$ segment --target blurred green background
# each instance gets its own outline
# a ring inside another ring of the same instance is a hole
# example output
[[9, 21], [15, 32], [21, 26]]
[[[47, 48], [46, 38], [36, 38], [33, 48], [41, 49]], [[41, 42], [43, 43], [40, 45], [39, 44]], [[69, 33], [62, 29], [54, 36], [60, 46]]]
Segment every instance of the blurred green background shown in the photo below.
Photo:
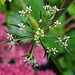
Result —
[[[69, 46], [68, 47], [69, 50], [72, 55], [71, 55], [65, 50], [60, 46], [56, 45], [52, 40], [47, 40], [45, 39], [46, 44], [50, 47], [52, 47], [56, 46], [56, 48], [57, 48], [59, 52], [56, 56], [56, 59], [57, 61], [64, 73], [64, 75], [75, 75], [75, 38], [73, 38], [69, 40], [68, 43]], [[25, 32], [23, 33], [20, 31], [19, 30], [17, 27], [13, 27], [9, 24], [14, 24], [12, 23], [17, 24], [22, 22], [20, 21], [25, 21], [24, 17], [19, 17], [18, 12], [18, 11], [22, 10], [22, 8], [19, 2], [19, 0], [13, 0], [11, 3], [7, 1], [6, 1], [4, 5], [1, 4], [0, 10], [2, 10], [2, 11], [6, 16], [6, 21], [7, 25], [10, 29], [10, 32], [13, 34], [15, 34], [19, 36], [27, 35], [31, 35], [29, 33]], [[68, 8], [64, 14], [62, 14], [58, 20], [62, 22], [64, 22], [62, 26], [58, 26], [60, 27], [55, 29], [57, 30], [53, 31], [49, 31], [47, 34], [49, 35], [56, 36], [61, 34], [62, 36], [62, 37], [66, 35], [67, 36], [75, 37], [75, 0], [74, 0]], [[46, 13], [42, 7], [44, 5], [47, 3], [47, 4], [51, 3], [49, 4], [53, 6], [56, 5], [57, 5], [58, 9], [59, 7], [60, 2], [62, 5], [65, 0], [23, 0], [24, 5], [27, 6], [30, 1], [30, 4], [32, 7], [33, 12], [31, 14], [38, 22], [40, 18], [39, 19], [40, 13], [40, 9], [44, 15]], [[30, 40], [27, 39], [22, 41], [26, 42], [24, 43], [31, 41], [31, 38]], [[43, 20], [43, 17], [42, 18]]]

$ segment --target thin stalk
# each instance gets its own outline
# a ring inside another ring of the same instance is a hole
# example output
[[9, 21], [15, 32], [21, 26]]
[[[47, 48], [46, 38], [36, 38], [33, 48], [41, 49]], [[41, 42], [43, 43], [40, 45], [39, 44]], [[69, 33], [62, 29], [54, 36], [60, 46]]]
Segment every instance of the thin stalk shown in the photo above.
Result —
[[34, 41], [30, 51], [29, 54], [30, 52], [30, 56], [34, 55], [33, 54], [33, 53], [35, 46], [36, 42]]
[[[56, 60], [51, 56], [51, 58], [53, 62], [56, 66], [59, 71], [60, 71], [61, 75], [63, 75], [63, 72]], [[43, 48], [46, 50], [47, 45], [41, 40], [43, 44]], [[45, 52], [45, 54], [46, 54], [46, 53]]]
[[62, 70], [55, 59], [51, 56], [51, 58], [53, 62], [56, 66], [60, 72], [61, 74], [62, 75], [63, 75], [63, 71]]

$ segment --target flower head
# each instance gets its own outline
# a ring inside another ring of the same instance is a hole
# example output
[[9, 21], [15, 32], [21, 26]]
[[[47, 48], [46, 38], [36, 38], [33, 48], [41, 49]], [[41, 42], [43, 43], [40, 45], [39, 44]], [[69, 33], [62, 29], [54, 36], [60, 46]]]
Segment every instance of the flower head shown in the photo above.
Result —
[[20, 26], [20, 30], [24, 30], [25, 26], [26, 25], [21, 24], [17, 24]]
[[55, 23], [54, 21], [55, 27], [60, 25], [61, 23], [61, 21], [60, 23], [57, 19]]
[[26, 11], [25, 13], [23, 9], [22, 11], [19, 11], [20, 15], [21, 16], [25, 16]]
[[12, 42], [8, 44], [11, 46], [9, 47], [14, 46], [15, 42], [11, 41]]
[[69, 45], [65, 42], [66, 43], [62, 42], [62, 44], [64, 47], [65, 48]]
[[9, 40], [13, 39], [12, 34], [7, 33], [8, 37], [6, 37], [11, 39]]
[[28, 63], [29, 64], [31, 60], [29, 59], [31, 58], [27, 58], [23, 61], [26, 63], [27, 61]]
[[46, 6], [43, 6], [43, 8], [48, 10], [48, 9], [52, 8], [48, 5], [44, 5]]
[[54, 50], [52, 47], [51, 49], [55, 55], [57, 52], [58, 52], [55, 47]]
[[66, 41], [67, 42], [70, 38], [70, 36], [65, 36], [64, 38]]
[[33, 10], [31, 10], [31, 6], [25, 8], [28, 9], [25, 11], [29, 13]]
[[35, 67], [39, 65], [37, 64], [35, 58], [32, 62], [32, 65]]
[[53, 8], [53, 12], [59, 11], [59, 10], [55, 5]]

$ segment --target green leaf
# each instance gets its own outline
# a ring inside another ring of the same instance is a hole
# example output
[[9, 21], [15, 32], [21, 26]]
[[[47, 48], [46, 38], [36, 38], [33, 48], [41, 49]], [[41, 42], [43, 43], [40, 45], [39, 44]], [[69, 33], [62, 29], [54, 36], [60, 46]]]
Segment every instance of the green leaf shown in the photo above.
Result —
[[[58, 61], [60, 65], [63, 69], [66, 69], [67, 67], [67, 63], [66, 65], [65, 61], [63, 57], [58, 60]], [[63, 64], [63, 65], [62, 66], [62, 64]]]
[[6, 0], [1, 0], [1, 4], [2, 2], [3, 6]]
[[[18, 24], [21, 24], [22, 22], [21, 21], [25, 22], [25, 17], [20, 16], [14, 12], [9, 12], [8, 14], [10, 15], [7, 16], [7, 22], [8, 22], [8, 25], [10, 29], [10, 31], [12, 34], [22, 37], [22, 36], [29, 36], [33, 34], [26, 31], [21, 31], [21, 30], [19, 30]], [[24, 39], [24, 40], [22, 40], [22, 42], [25, 42], [25, 43], [30, 42], [32, 39]], [[26, 26], [26, 30], [28, 30], [32, 32], [32, 29], [29, 26]], [[13, 25], [10, 25], [13, 24]], [[17, 12], [18, 13], [18, 12]], [[12, 17], [12, 18], [11, 17]], [[14, 26], [13, 26], [14, 25]]]

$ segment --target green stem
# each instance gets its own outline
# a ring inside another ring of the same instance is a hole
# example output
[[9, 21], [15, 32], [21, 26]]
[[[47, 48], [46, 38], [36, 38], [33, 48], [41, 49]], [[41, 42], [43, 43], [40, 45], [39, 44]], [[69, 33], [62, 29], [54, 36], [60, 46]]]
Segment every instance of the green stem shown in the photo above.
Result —
[[55, 59], [51, 56], [51, 58], [53, 62], [56, 66], [60, 72], [61, 74], [62, 75], [63, 75], [63, 71], [62, 70]]
[[[51, 56], [51, 58], [53, 62], [56, 66], [59, 71], [60, 71], [61, 75], [63, 75], [63, 71], [62, 70], [55, 59]], [[45, 48], [45, 53], [46, 51], [46, 49], [47, 45], [41, 40], [43, 44], [42, 43], [44, 50]]]
[[34, 55], [33, 54], [33, 53], [35, 46], [36, 42], [34, 41], [30, 51], [29, 54], [30, 52], [30, 56]]
[[[29, 14], [27, 15], [29, 16], [27, 16], [31, 23], [33, 28], [36, 30], [37, 29], [39, 25], [37, 21]], [[21, 6], [25, 11], [26, 9], [26, 8], [23, 2], [23, 0], [19, 0], [19, 2]]]

